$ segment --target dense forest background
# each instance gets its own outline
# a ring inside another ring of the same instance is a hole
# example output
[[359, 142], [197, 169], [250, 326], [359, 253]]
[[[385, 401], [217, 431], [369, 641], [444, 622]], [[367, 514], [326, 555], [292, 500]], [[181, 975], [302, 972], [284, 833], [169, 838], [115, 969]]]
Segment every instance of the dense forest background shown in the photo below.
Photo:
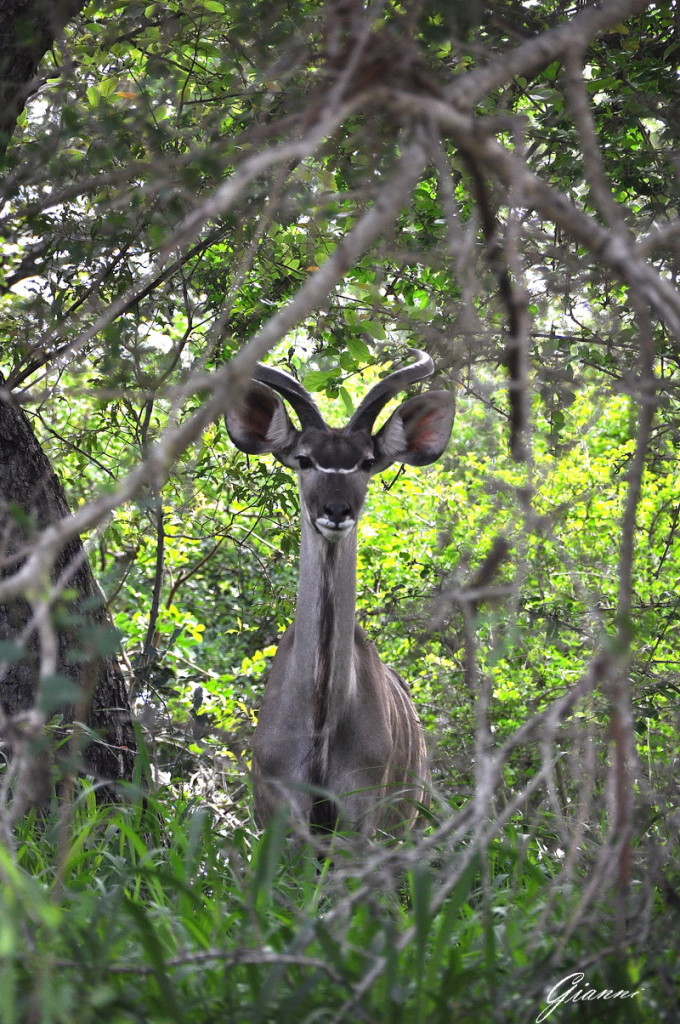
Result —
[[[405, 1022], [575, 1020], [658, 1023], [677, 1020], [680, 877], [678, 850], [680, 403], [678, 4], [426, 0], [186, 0], [0, 1], [0, 339], [0, 739], [0, 1022]], [[293, 617], [299, 528], [294, 476], [270, 459], [250, 459], [230, 445], [222, 419], [260, 358], [296, 374], [335, 425], [344, 422], [364, 392], [417, 346], [437, 364], [436, 386], [454, 391], [458, 409], [449, 451], [434, 467], [389, 471], [374, 481], [359, 533], [359, 619], [382, 653], [407, 679], [429, 738], [434, 792], [425, 830], [402, 843], [340, 848], [331, 867], [288, 840], [281, 821], [260, 834], [253, 820], [248, 773], [249, 741], [276, 639]]]

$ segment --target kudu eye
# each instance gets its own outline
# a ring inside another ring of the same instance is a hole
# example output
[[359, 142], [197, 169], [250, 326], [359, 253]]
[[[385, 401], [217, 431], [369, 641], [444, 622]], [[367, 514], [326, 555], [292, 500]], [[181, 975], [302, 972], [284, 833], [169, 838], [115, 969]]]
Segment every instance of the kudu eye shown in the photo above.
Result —
[[305, 455], [299, 455], [295, 457], [300, 469], [304, 470], [312, 468], [313, 464], [311, 458]]
[[361, 469], [365, 471], [370, 471], [373, 467], [375, 463], [375, 459], [373, 457], [365, 458], [361, 464]]

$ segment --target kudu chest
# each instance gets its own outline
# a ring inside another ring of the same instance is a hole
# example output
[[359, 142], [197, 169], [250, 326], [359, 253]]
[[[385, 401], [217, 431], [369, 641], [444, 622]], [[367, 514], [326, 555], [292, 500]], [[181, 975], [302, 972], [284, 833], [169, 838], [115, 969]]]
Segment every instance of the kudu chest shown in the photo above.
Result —
[[[260, 364], [240, 402], [227, 412], [226, 421], [231, 440], [244, 452], [255, 455], [269, 452], [298, 475], [301, 516], [301, 548], [295, 621], [281, 639], [269, 676], [253, 740], [253, 783], [257, 817], [263, 825], [285, 805], [295, 820], [317, 830], [341, 829], [371, 835], [377, 831], [394, 833], [414, 821], [427, 792], [429, 773], [424, 737], [405, 682], [384, 662], [355, 620], [357, 529], [370, 478], [396, 462], [425, 466], [439, 458], [449, 440], [454, 414], [453, 396], [447, 391], [430, 391], [404, 401], [374, 433], [375, 420], [390, 398], [433, 373], [432, 359], [416, 350], [414, 362], [391, 373], [369, 391], [346, 426], [337, 430], [327, 425], [310, 394], [288, 373]], [[287, 406], [296, 413], [300, 426], [293, 426]]]

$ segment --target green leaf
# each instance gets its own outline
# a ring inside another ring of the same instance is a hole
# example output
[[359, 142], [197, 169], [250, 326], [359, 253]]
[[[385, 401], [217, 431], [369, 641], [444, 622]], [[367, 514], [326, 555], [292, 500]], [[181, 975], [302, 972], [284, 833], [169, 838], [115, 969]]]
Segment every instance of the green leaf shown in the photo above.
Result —
[[373, 321], [363, 321], [360, 325], [364, 333], [368, 334], [369, 336], [378, 340], [384, 341], [386, 337], [385, 329], [381, 323]]
[[4, 662], [14, 664], [21, 660], [25, 652], [23, 646], [12, 640], [0, 640], [0, 662]]
[[349, 335], [346, 342], [347, 348], [354, 360], [358, 363], [364, 363], [370, 360], [371, 354], [367, 344], [360, 338]]
[[344, 408], [347, 415], [351, 416], [355, 410], [353, 401], [348, 391], [344, 386], [339, 386], [338, 393], [343, 403]]
[[56, 673], [45, 677], [41, 680], [38, 705], [40, 709], [46, 713], [50, 714], [65, 705], [75, 703], [81, 695], [81, 690], [71, 677], [61, 673]]
[[415, 938], [417, 973], [420, 978], [428, 941], [431, 920], [430, 901], [432, 886], [431, 868], [426, 864], [416, 864], [411, 872], [411, 890], [415, 928]]
[[309, 392], [317, 392], [324, 391], [328, 385], [329, 381], [333, 379], [334, 374], [321, 371], [310, 371], [303, 379], [302, 384]]
[[112, 95], [118, 90], [118, 78], [111, 78], [99, 83], [98, 89], [101, 96], [108, 97]]
[[162, 946], [157, 936], [155, 928], [149, 917], [149, 910], [128, 897], [123, 898], [123, 907], [134, 923], [139, 935], [152, 968], [164, 1009], [171, 1019], [175, 1017], [176, 1000], [173, 988], [167, 970]]

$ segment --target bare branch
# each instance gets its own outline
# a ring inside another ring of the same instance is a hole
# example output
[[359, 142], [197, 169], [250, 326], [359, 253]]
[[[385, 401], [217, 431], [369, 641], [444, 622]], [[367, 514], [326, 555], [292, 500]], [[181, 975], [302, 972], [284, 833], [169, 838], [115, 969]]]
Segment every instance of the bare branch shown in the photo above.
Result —
[[583, 50], [596, 36], [653, 5], [650, 0], [606, 0], [601, 3], [587, 6], [561, 25], [534, 38], [527, 40], [505, 55], [493, 59], [486, 65], [456, 79], [445, 91], [447, 96], [459, 110], [469, 110], [484, 97], [507, 84], [518, 75], [529, 76], [553, 62], [561, 59], [564, 53], [574, 49]]
[[613, 197], [606, 175], [583, 77], [583, 56], [571, 48], [566, 52], [564, 60], [565, 74], [565, 94], [573, 116], [579, 139], [585, 174], [595, 206], [611, 230], [619, 234], [624, 245], [630, 244], [630, 234], [623, 215], [623, 210]]
[[224, 367], [209, 377], [212, 394], [197, 412], [182, 424], [170, 428], [150, 449], [147, 457], [120, 482], [116, 491], [100, 496], [44, 531], [35, 540], [33, 552], [15, 575], [0, 582], [0, 599], [20, 594], [33, 587], [43, 572], [48, 571], [61, 548], [70, 539], [91, 529], [103, 520], [117, 507], [133, 498], [149, 479], [163, 481], [178, 456], [200, 438], [207, 426], [218, 419], [240, 393], [252, 374], [256, 362], [295, 325], [323, 302], [348, 269], [391, 223], [421, 174], [426, 161], [426, 146], [417, 138], [405, 150], [391, 179], [383, 186], [374, 204], [358, 221], [323, 265], [307, 279], [291, 302], [272, 316], [244, 348]]
[[527, 203], [556, 225], [563, 233], [583, 246], [599, 261], [614, 271], [617, 277], [639, 290], [646, 300], [674, 333], [680, 339], [680, 294], [649, 265], [639, 258], [632, 244], [624, 242], [618, 234], [614, 234], [529, 170], [521, 159], [492, 138], [493, 122], [480, 122], [461, 114], [436, 98], [421, 99], [412, 95], [400, 94], [394, 98], [397, 106], [434, 119], [452, 136], [463, 152], [477, 160], [489, 174], [510, 188], [514, 182], [521, 188]]

